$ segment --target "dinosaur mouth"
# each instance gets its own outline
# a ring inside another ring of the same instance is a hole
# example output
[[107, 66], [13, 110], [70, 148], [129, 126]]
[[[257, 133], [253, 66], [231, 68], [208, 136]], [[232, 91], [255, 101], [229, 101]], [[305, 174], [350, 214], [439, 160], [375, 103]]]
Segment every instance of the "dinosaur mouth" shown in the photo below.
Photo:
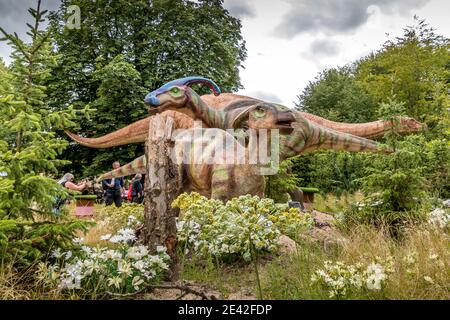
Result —
[[287, 122], [279, 121], [281, 122], [277, 122], [277, 128], [279, 129], [280, 133], [285, 134], [290, 134], [294, 129], [291, 122]]
[[280, 114], [276, 122], [276, 125], [279, 129], [281, 133], [286, 134], [291, 133], [293, 130], [292, 124], [295, 120], [295, 119], [291, 112], [287, 112], [284, 114]]
[[148, 103], [145, 104], [148, 106], [148, 113], [150, 116], [155, 115], [159, 113], [160, 113], [164, 112], [166, 108], [165, 107], [171, 103], [169, 102], [164, 102], [158, 106], [154, 106]]

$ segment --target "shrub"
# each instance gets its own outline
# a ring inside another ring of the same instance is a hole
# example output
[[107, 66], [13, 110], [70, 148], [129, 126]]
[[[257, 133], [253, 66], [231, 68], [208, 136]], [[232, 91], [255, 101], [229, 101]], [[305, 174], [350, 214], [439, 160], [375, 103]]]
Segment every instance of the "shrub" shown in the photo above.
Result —
[[288, 198], [287, 192], [294, 189], [298, 188], [300, 183], [300, 179], [292, 171], [292, 161], [288, 159], [280, 163], [279, 169], [276, 175], [268, 176], [266, 178], [266, 197], [270, 198], [279, 203], [283, 203], [287, 202]]
[[73, 240], [76, 236], [77, 232], [81, 231], [85, 232], [90, 223], [77, 220], [57, 223], [45, 221], [43, 222], [35, 222], [15, 220], [0, 220], [0, 254], [2, 258], [2, 263], [13, 264], [15, 267], [22, 268], [28, 267], [35, 263], [46, 259], [54, 248], [61, 248], [65, 250], [73, 249]]
[[165, 247], [157, 247], [157, 255], [150, 255], [146, 246], [129, 246], [129, 242], [134, 239], [134, 232], [130, 229], [123, 229], [116, 235], [103, 238], [117, 245], [115, 248], [81, 246], [81, 250], [65, 251], [57, 249], [51, 255], [56, 260], [54, 264], [42, 263], [39, 266], [38, 279], [51, 287], [57, 286], [60, 291], [68, 293], [77, 292], [83, 297], [102, 298], [111, 293], [124, 294], [137, 292], [143, 290], [147, 285], [155, 283], [161, 280], [168, 269], [169, 256], [167, 255]]
[[144, 210], [144, 205], [140, 204], [132, 203], [125, 203], [120, 207], [118, 208], [114, 206], [105, 206], [101, 208], [99, 212], [100, 218], [103, 222], [103, 223], [107, 224], [112, 228], [114, 232], [118, 230], [124, 226], [133, 226], [136, 224], [143, 222]]
[[246, 261], [252, 260], [252, 250], [259, 252], [272, 252], [277, 249], [278, 239], [281, 234], [285, 234], [294, 238], [299, 236], [299, 234], [311, 228], [313, 224], [311, 216], [307, 214], [302, 214], [296, 209], [289, 209], [285, 206], [276, 205], [272, 199], [261, 199], [256, 196], [247, 195], [232, 199], [225, 204], [218, 200], [205, 198], [196, 193], [188, 194], [184, 193], [174, 201], [173, 206], [181, 209], [182, 213], [177, 223], [179, 242], [186, 248], [186, 252], [191, 251], [196, 255], [205, 256], [211, 255], [220, 259], [235, 258], [242, 258]]

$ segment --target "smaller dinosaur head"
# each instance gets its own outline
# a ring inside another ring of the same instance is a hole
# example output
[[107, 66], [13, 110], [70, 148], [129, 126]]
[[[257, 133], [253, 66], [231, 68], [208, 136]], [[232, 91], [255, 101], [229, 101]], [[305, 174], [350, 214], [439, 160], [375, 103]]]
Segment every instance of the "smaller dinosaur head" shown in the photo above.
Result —
[[401, 128], [399, 129], [399, 133], [410, 133], [417, 132], [421, 130], [426, 126], [413, 118], [407, 117], [402, 117], [401, 116], [400, 121]]
[[286, 107], [279, 105], [261, 102], [252, 107], [248, 108], [236, 117], [232, 127], [237, 128], [268, 129], [279, 129], [282, 134], [290, 134], [293, 130], [292, 124], [296, 121], [293, 111]]
[[168, 82], [159, 88], [151, 92], [145, 97], [144, 101], [149, 107], [149, 113], [152, 114], [160, 113], [167, 110], [183, 111], [181, 109], [185, 107], [188, 101], [193, 98], [189, 88], [190, 85], [197, 83], [205, 84], [213, 91], [216, 96], [220, 94], [221, 90], [216, 83], [209, 79], [201, 77], [185, 77]]

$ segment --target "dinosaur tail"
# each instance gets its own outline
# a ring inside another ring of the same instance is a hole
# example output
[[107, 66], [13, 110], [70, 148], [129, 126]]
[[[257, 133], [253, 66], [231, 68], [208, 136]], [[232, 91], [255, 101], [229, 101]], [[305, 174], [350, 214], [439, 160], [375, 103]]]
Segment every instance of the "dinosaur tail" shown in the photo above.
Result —
[[308, 140], [309, 140], [304, 149], [301, 153], [305, 153], [320, 149], [340, 151], [359, 152], [392, 153], [392, 150], [384, 148], [383, 146], [376, 142], [362, 137], [340, 132], [317, 125], [311, 125], [312, 133]]
[[140, 143], [144, 142], [148, 134], [148, 129], [150, 118], [148, 117], [138, 121], [130, 125], [98, 138], [85, 138], [75, 134], [67, 130], [64, 131], [71, 139], [84, 146], [92, 148], [107, 148], [129, 144], [134, 143]]
[[132, 175], [139, 173], [144, 174], [146, 171], [146, 158], [143, 154], [143, 156], [137, 158], [131, 162], [119, 168], [103, 174], [96, 179], [98, 181], [114, 178], [127, 176]]

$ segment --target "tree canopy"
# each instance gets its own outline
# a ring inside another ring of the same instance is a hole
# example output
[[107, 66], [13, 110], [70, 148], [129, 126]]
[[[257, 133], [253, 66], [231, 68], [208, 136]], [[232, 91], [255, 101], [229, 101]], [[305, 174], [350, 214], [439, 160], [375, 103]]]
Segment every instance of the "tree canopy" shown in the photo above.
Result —
[[[241, 36], [241, 25], [239, 20], [233, 17], [224, 9], [222, 0], [201, 0], [196, 2], [183, 0], [166, 1], [162, 0], [134, 0], [132, 4], [124, 0], [81, 0], [76, 2], [82, 14], [81, 29], [70, 29], [65, 26], [67, 18], [67, 7], [72, 4], [69, 0], [63, 0], [59, 9], [51, 15], [51, 24], [55, 31], [55, 50], [61, 58], [58, 65], [52, 71], [52, 78], [48, 84], [51, 89], [50, 102], [55, 109], [64, 109], [68, 104], [81, 105], [91, 104], [98, 110], [91, 120], [80, 123], [79, 132], [87, 136], [99, 136], [118, 129], [145, 116], [146, 112], [143, 100], [146, 93], [176, 78], [193, 75], [201, 75], [215, 80], [224, 91], [234, 91], [241, 87], [239, 76], [239, 68], [246, 57], [245, 43]], [[102, 171], [110, 167], [112, 161], [119, 160], [126, 162], [143, 153], [143, 146], [127, 146], [102, 151], [92, 150], [72, 144], [64, 156], [73, 160], [72, 170], [82, 169], [84, 174], [91, 175]], [[198, 92], [207, 92], [203, 87], [195, 87]]]

